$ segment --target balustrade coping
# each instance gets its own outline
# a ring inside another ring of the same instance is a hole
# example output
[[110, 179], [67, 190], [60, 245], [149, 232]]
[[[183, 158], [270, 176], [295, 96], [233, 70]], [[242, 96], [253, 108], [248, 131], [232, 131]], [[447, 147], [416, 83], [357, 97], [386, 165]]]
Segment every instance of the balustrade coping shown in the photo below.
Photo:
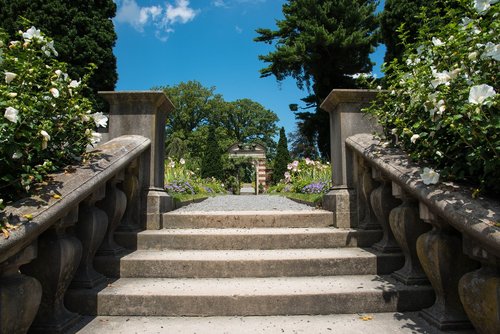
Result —
[[357, 134], [346, 139], [346, 146], [361, 156], [373, 166], [381, 170], [384, 175], [397, 184], [410, 195], [427, 206], [429, 210], [441, 218], [454, 228], [476, 241], [478, 245], [491, 254], [500, 259], [500, 228], [495, 226], [495, 223], [500, 223], [500, 202], [480, 196], [474, 199], [469, 189], [452, 182], [440, 182], [435, 185], [425, 185], [421, 179], [422, 166], [413, 163], [403, 151], [397, 148], [385, 148], [380, 145], [381, 141], [377, 139], [371, 134]]
[[[0, 213], [0, 219], [7, 218], [12, 225], [16, 225], [17, 229], [11, 231], [8, 239], [0, 237], [0, 263], [4, 262], [30, 244], [42, 233], [66, 215], [98, 188], [104, 186], [108, 180], [118, 173], [150, 147], [151, 141], [147, 138], [136, 135], [126, 135], [118, 137], [103, 144], [90, 151], [94, 155], [85, 163], [75, 167], [74, 172], [54, 174], [48, 184], [43, 186], [32, 196], [18, 201], [6, 207], [4, 212]], [[31, 215], [30, 219], [26, 219], [26, 215]]]

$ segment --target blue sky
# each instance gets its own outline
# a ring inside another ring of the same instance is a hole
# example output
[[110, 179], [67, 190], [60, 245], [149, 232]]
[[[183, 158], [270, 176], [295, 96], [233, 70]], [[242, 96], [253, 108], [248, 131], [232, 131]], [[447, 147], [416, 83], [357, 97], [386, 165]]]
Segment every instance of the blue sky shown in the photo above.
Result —
[[[114, 0], [117, 5], [117, 14], [114, 21], [118, 39], [114, 51], [117, 58], [119, 79], [116, 90], [148, 90], [156, 86], [174, 85], [183, 81], [197, 80], [207, 87], [216, 86], [216, 93], [222, 94], [227, 101], [245, 98], [249, 98], [260, 103], [277, 114], [280, 120], [278, 125], [285, 127], [287, 133], [295, 129], [295, 118], [287, 105], [298, 102], [308, 93], [298, 89], [294, 80], [289, 79], [279, 83], [273, 77], [259, 78], [259, 69], [266, 65], [258, 59], [258, 55], [265, 54], [274, 49], [270, 46], [252, 41], [256, 37], [255, 28], [275, 28], [275, 20], [284, 18], [281, 11], [283, 0]], [[379, 50], [374, 56], [374, 61], [381, 63], [383, 56], [383, 50]], [[380, 73], [380, 69], [375, 69], [375, 73]]]

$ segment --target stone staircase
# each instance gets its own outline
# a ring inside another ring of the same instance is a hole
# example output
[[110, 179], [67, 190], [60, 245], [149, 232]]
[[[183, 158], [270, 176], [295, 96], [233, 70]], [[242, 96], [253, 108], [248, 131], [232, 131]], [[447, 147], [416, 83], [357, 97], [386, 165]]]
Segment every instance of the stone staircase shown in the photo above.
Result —
[[[433, 304], [434, 296], [431, 287], [403, 285], [389, 275], [404, 265], [403, 255], [396, 253], [380, 253], [369, 247], [381, 238], [381, 231], [339, 229], [329, 226], [333, 220], [332, 212], [316, 210], [288, 212], [169, 212], [164, 217], [169, 229], [140, 232], [137, 237], [137, 250], [121, 258], [119, 265], [119, 278], [92, 296], [79, 296], [79, 305], [88, 305], [86, 311], [102, 316], [151, 316], [174, 317], [310, 315], [372, 313], [401, 312], [420, 310]], [[90, 298], [91, 302], [82, 302], [81, 298]]]

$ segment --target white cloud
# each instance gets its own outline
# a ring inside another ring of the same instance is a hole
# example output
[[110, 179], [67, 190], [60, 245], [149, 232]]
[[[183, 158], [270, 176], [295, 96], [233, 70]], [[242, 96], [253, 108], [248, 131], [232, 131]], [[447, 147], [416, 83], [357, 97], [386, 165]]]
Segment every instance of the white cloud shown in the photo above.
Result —
[[245, 4], [254, 4], [266, 2], [266, 0], [212, 0], [212, 5], [216, 7], [229, 8], [234, 5]]
[[218, 7], [226, 7], [228, 6], [225, 2], [224, 0], [216, 0], [212, 1], [213, 6]]
[[244, 31], [243, 30], [241, 27], [237, 26], [235, 26], [235, 29], [238, 34], [240, 34]]
[[129, 24], [137, 30], [143, 33], [145, 26], [152, 25], [155, 29], [155, 36], [162, 41], [166, 41], [168, 37], [165, 35], [174, 32], [173, 26], [176, 24], [185, 24], [193, 20], [199, 12], [190, 7], [190, 0], [175, 0], [175, 4], [167, 3], [163, 6], [160, 4], [147, 7], [142, 7], [137, 4], [136, 0], [121, 0], [116, 2], [118, 6], [115, 22], [120, 23]]

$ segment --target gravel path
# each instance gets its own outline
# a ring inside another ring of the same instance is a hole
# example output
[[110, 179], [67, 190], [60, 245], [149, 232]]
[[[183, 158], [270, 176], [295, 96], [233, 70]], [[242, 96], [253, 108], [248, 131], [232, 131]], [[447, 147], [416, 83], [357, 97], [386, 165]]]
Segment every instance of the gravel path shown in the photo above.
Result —
[[199, 203], [196, 203], [185, 206], [177, 210], [186, 212], [193, 211], [275, 211], [315, 211], [313, 207], [306, 205], [297, 203], [287, 198], [280, 196], [258, 195], [229, 195], [227, 196], [223, 196], [211, 197]]

